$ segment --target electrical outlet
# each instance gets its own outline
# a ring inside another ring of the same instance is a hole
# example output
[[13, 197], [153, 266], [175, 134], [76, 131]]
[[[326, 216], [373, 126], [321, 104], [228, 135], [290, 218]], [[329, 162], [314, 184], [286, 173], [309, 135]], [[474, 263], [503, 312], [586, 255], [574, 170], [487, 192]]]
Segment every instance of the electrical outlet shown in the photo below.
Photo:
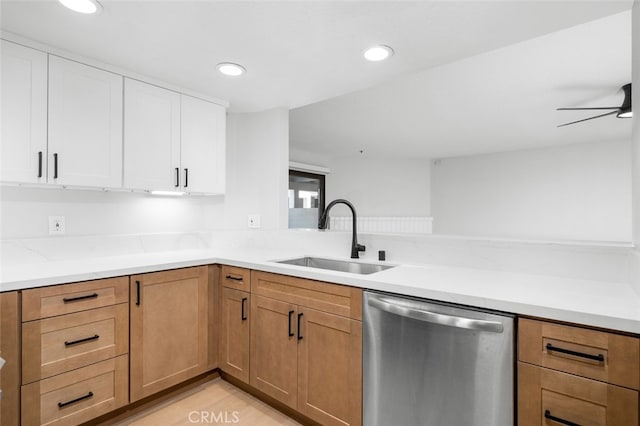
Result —
[[65, 216], [49, 216], [49, 235], [61, 235], [65, 234], [66, 227], [65, 226]]
[[251, 228], [259, 228], [261, 227], [260, 222], [260, 215], [256, 214], [249, 214], [248, 217], [248, 227]]

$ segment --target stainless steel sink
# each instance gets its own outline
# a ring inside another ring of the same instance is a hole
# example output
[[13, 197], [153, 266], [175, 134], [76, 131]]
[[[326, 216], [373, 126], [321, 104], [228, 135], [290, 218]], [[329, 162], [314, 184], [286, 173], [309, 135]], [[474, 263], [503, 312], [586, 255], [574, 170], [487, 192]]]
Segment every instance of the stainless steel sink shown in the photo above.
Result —
[[337, 271], [359, 274], [370, 274], [395, 267], [395, 265], [388, 265], [365, 263], [353, 261], [347, 261], [313, 257], [303, 257], [288, 260], [276, 261], [279, 263], [293, 265]]

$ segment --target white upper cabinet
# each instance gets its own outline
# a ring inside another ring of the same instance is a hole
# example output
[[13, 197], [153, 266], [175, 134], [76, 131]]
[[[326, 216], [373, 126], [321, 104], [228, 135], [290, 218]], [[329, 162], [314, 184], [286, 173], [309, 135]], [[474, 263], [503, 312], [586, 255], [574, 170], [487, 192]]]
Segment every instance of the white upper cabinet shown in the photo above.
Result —
[[27, 184], [49, 184], [76, 187], [121, 188], [136, 190], [179, 191], [202, 194], [224, 194], [225, 187], [226, 108], [220, 105], [37, 50], [1, 39], [1, 100], [0, 181]]
[[54, 56], [49, 56], [49, 113], [48, 168], [49, 182], [54, 184], [113, 188], [122, 186], [122, 108], [123, 76]]
[[124, 169], [124, 184], [126, 188], [146, 190], [181, 190], [183, 182], [180, 161], [180, 94], [149, 84], [127, 78], [125, 78]]
[[1, 45], [1, 142], [1, 157], [0, 180], [7, 182], [46, 183], [47, 166], [47, 53], [2, 40]]
[[224, 194], [225, 190], [225, 166], [226, 112], [225, 108], [219, 105], [188, 96], [182, 94], [181, 101], [181, 146], [182, 150], [181, 163], [183, 174], [183, 187], [185, 191], [197, 193]]
[[183, 191], [193, 193], [219, 194], [224, 193], [225, 179], [225, 138], [226, 110], [222, 106], [135, 80], [125, 78], [124, 165], [124, 187], [141, 190]]

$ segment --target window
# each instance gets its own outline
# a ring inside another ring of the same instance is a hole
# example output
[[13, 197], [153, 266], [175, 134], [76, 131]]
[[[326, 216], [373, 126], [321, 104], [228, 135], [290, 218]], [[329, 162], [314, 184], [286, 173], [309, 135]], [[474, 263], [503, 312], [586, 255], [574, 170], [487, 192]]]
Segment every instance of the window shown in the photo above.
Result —
[[289, 170], [289, 189], [288, 193], [289, 215], [289, 228], [317, 228], [320, 216], [324, 212], [325, 204], [325, 175]]

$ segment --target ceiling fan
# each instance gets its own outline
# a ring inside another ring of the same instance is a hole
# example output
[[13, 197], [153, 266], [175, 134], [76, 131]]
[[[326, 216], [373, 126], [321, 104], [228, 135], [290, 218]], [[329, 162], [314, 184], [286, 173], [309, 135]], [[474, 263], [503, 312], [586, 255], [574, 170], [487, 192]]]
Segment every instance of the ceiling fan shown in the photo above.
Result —
[[633, 116], [631, 99], [631, 82], [621, 87], [624, 93], [624, 99], [622, 105], [617, 107], [575, 107], [557, 108], [557, 110], [613, 110], [613, 111], [587, 118], [559, 125], [556, 127], [561, 127], [578, 123], [590, 120], [615, 114], [619, 118], [630, 118]]

